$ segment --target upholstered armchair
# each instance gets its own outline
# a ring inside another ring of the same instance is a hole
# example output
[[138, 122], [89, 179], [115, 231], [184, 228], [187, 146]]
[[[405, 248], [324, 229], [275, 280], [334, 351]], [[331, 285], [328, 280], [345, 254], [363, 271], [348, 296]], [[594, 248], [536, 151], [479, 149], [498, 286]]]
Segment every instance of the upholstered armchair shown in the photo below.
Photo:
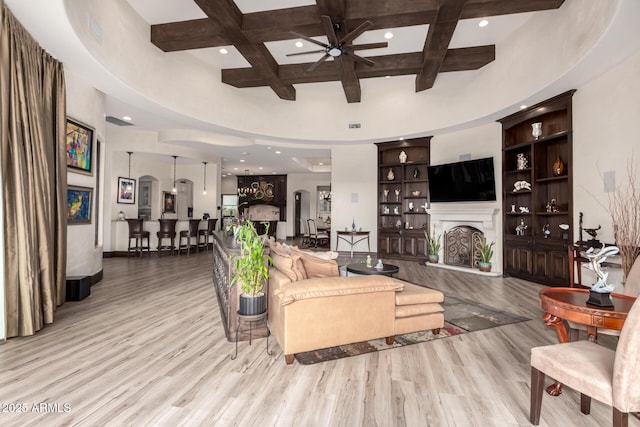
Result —
[[630, 310], [620, 335], [616, 351], [588, 341], [579, 341], [532, 348], [531, 356], [531, 397], [530, 418], [531, 424], [538, 425], [540, 420], [543, 388], [546, 375], [581, 393], [581, 412], [589, 415], [591, 397], [613, 407], [613, 426], [620, 427], [628, 425], [628, 413], [640, 411], [640, 358], [640, 304], [636, 301]]

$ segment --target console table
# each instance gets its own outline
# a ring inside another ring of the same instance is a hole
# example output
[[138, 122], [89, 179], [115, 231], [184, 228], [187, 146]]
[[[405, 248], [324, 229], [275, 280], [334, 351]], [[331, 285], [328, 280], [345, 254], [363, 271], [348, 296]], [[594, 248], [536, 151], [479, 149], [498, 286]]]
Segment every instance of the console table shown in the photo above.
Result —
[[370, 252], [370, 243], [369, 239], [370, 231], [338, 231], [337, 230], [336, 250], [337, 253], [340, 240], [343, 240], [349, 244], [350, 248], [351, 258], [353, 258], [353, 247], [358, 243], [365, 240], [367, 241], [368, 248], [368, 252]]
[[[222, 322], [227, 340], [234, 343], [236, 332], [238, 328], [239, 290], [235, 284], [231, 285], [231, 280], [234, 274], [233, 262], [232, 258], [234, 254], [239, 254], [239, 246], [235, 241], [234, 236], [227, 236], [221, 231], [215, 231], [213, 234], [213, 283], [215, 289]], [[255, 337], [266, 337], [269, 332], [266, 325], [251, 330], [249, 334], [239, 332], [237, 340], [244, 341], [251, 339], [251, 334]], [[265, 252], [268, 253], [268, 248], [265, 248]]]

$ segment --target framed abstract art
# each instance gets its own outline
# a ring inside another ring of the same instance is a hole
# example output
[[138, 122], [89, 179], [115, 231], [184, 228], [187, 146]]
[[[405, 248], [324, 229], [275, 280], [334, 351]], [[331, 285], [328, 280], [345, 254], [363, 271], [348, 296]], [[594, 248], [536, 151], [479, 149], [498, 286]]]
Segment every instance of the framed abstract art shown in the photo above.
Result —
[[67, 216], [67, 222], [69, 225], [80, 224], [91, 224], [91, 209], [93, 188], [74, 186], [69, 185], [67, 191], [67, 207], [68, 211]]
[[88, 126], [67, 117], [66, 128], [66, 145], [67, 165], [70, 171], [75, 172], [92, 175], [93, 157], [93, 146], [94, 130]]

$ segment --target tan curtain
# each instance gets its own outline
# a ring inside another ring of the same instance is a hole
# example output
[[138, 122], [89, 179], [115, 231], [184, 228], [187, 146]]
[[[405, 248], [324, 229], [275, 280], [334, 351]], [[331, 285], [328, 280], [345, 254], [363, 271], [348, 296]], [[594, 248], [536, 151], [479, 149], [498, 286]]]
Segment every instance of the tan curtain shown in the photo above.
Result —
[[1, 0], [2, 6], [2, 24], [0, 35], [0, 155], [3, 191], [3, 211], [7, 337], [32, 335], [46, 324], [53, 322], [55, 308], [64, 302], [66, 267], [66, 160], [65, 137], [65, 84], [62, 64], [45, 52], [15, 18]]

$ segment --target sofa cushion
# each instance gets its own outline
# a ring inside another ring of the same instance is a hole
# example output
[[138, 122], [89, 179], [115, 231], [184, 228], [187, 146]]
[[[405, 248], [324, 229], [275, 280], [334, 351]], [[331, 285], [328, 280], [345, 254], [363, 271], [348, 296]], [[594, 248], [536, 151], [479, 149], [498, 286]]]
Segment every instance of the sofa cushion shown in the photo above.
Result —
[[440, 303], [444, 301], [444, 296], [442, 292], [395, 279], [393, 279], [405, 285], [402, 292], [396, 292], [396, 306], [419, 304]]
[[343, 277], [308, 279], [295, 284], [286, 285], [274, 291], [274, 293], [280, 300], [281, 305], [287, 305], [299, 300], [309, 299], [368, 293], [388, 291], [396, 291], [402, 288], [402, 284], [397, 282], [385, 276], [362, 276], [358, 277], [341, 278]]
[[428, 304], [424, 304], [402, 305], [396, 306], [396, 318], [402, 318], [442, 312], [444, 311], [443, 307], [439, 304], [435, 303], [430, 303]]
[[335, 277], [339, 277], [339, 270], [337, 262], [334, 260], [330, 260], [322, 259], [293, 248], [291, 248], [292, 254], [299, 254], [308, 279], [316, 278]]

